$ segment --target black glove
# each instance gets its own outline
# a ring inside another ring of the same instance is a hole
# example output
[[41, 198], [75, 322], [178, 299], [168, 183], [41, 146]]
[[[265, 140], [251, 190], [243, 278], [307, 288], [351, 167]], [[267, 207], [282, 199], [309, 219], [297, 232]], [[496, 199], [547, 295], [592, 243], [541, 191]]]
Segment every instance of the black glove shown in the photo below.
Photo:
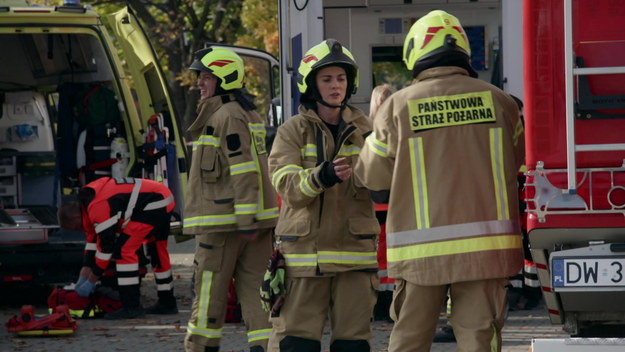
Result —
[[338, 183], [341, 183], [342, 181], [336, 174], [334, 168], [335, 164], [332, 162], [325, 161], [322, 165], [318, 175], [320, 180], [322, 184], [325, 188], [329, 188], [333, 186]]

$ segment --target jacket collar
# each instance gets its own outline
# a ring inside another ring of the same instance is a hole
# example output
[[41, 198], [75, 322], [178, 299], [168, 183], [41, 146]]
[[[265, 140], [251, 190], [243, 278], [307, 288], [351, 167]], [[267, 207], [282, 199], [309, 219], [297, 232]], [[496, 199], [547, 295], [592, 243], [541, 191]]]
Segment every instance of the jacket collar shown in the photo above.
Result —
[[[349, 124], [358, 118], [359, 118], [362, 113], [358, 113], [359, 110], [348, 104], [345, 109], [342, 110], [341, 119], [347, 124]], [[302, 105], [300, 105], [298, 110], [300, 114], [309, 120], [319, 123], [323, 123], [322, 119], [318, 115], [314, 110], [306, 108]]]
[[[193, 123], [188, 127], [187, 131], [192, 132], [196, 130], [201, 130], [206, 124], [211, 115], [212, 115], [224, 104], [223, 95], [218, 95], [212, 97], [201, 99], [198, 104], [196, 112], [197, 112], [197, 117]], [[231, 101], [234, 97], [228, 95]]]
[[458, 74], [468, 76], [470, 75], [466, 69], [455, 66], [439, 66], [441, 67], [436, 67], [425, 70], [418, 74], [415, 81], [421, 81], [432, 78], [449, 75]]

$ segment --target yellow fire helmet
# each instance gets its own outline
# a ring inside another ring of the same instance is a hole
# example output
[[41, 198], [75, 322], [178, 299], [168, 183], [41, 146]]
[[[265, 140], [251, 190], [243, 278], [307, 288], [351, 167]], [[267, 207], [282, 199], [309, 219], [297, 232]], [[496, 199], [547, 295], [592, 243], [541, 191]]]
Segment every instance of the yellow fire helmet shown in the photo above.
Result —
[[243, 87], [244, 73], [244, 64], [242, 58], [236, 53], [230, 49], [219, 47], [210, 47], [198, 51], [194, 54], [196, 58], [189, 68], [190, 70], [210, 72], [220, 79], [219, 86], [226, 91]]
[[301, 61], [298, 70], [298, 76], [297, 83], [299, 92], [304, 94], [308, 88], [308, 84], [307, 79], [311, 72], [322, 67], [332, 65], [339, 65], [351, 67], [352, 73], [348, 72], [348, 77], [353, 78], [353, 82], [349, 82], [347, 93], [348, 96], [356, 92], [358, 85], [358, 67], [351, 52], [340, 44], [336, 39], [327, 39], [308, 50]]
[[403, 50], [403, 60], [409, 70], [412, 70], [418, 61], [438, 53], [450, 50], [455, 50], [463, 52], [470, 57], [471, 53], [468, 39], [462, 25], [456, 17], [442, 10], [435, 10], [422, 17], [413, 24], [405, 39]]

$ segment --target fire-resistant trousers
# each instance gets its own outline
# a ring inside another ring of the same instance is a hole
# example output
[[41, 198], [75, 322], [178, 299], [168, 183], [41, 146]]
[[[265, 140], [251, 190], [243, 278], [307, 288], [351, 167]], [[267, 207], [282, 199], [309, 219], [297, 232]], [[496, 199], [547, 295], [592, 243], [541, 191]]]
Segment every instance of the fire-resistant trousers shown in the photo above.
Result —
[[261, 305], [259, 290], [269, 258], [272, 252], [273, 230], [264, 229], [259, 232], [258, 238], [252, 241], [247, 241], [237, 232], [217, 233], [196, 236], [196, 249], [194, 261], [195, 269], [195, 296], [192, 307], [192, 313], [188, 324], [184, 347], [187, 352], [195, 352], [218, 351], [227, 307], [227, 297], [231, 278], [234, 278], [235, 289], [241, 305], [243, 319], [247, 329], [248, 343], [254, 350], [266, 351], [272, 325], [268, 322], [268, 313], [264, 312]]
[[433, 337], [435, 333], [441, 307], [446, 298], [448, 290], [453, 304], [453, 310], [449, 321], [452, 326], [457, 342], [457, 352], [482, 352], [486, 351], [497, 352], [501, 351], [501, 333], [507, 311], [507, 279], [492, 279], [486, 280], [463, 282], [437, 286], [421, 286], [410, 283], [404, 280], [397, 280], [391, 310], [391, 316], [395, 322], [390, 338], [388, 352], [423, 352], [430, 351]]
[[326, 320], [329, 316], [331, 331], [331, 343], [330, 352], [362, 352], [370, 351], [371, 329], [371, 321], [378, 283], [377, 272], [352, 271], [334, 274], [336, 276], [321, 277], [289, 278], [287, 268], [286, 293], [286, 298], [279, 315], [270, 319], [273, 325], [273, 329], [268, 351], [275, 352], [319, 352], [321, 348], [320, 343]]

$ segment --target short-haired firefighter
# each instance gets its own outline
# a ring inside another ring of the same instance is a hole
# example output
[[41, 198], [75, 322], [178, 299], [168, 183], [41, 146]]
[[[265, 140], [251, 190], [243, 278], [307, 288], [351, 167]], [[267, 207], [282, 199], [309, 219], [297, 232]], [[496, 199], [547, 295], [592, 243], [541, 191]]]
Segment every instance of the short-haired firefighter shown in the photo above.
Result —
[[454, 306], [450, 322], [462, 351], [501, 351], [501, 333], [507, 309], [507, 278], [519, 271], [523, 263], [523, 256], [518, 206], [517, 171], [524, 160], [523, 129], [515, 102], [509, 95], [494, 86], [479, 79], [470, 64], [470, 49], [467, 37], [457, 18], [438, 9], [419, 19], [411, 28], [404, 43], [404, 61], [415, 77], [415, 82], [386, 99], [376, 116], [373, 133], [368, 137], [355, 170], [355, 176], [371, 190], [390, 190], [387, 224], [388, 275], [396, 279], [396, 287], [390, 312], [395, 324], [390, 337], [389, 352], [429, 351], [436, 328], [441, 307], [449, 291]]
[[[85, 231], [87, 237], [84, 265], [75, 288], [76, 292], [83, 297], [88, 296], [93, 292], [96, 283], [109, 266], [114, 261], [119, 293], [122, 303], [122, 309], [105, 315], [104, 319], [128, 319], [142, 317], [144, 313], [155, 314], [174, 314], [178, 312], [172, 286], [173, 278], [167, 244], [170, 227], [170, 217], [175, 205], [172, 193], [165, 185], [152, 180], [128, 177], [124, 178], [102, 177], [82, 187], [78, 195], [79, 202], [69, 202], [59, 208], [59, 219], [61, 227], [72, 230]], [[137, 252], [142, 251], [144, 244], [151, 262], [157, 288], [158, 300], [155, 305], [144, 310], [140, 302], [140, 281], [139, 268], [140, 260]]]

